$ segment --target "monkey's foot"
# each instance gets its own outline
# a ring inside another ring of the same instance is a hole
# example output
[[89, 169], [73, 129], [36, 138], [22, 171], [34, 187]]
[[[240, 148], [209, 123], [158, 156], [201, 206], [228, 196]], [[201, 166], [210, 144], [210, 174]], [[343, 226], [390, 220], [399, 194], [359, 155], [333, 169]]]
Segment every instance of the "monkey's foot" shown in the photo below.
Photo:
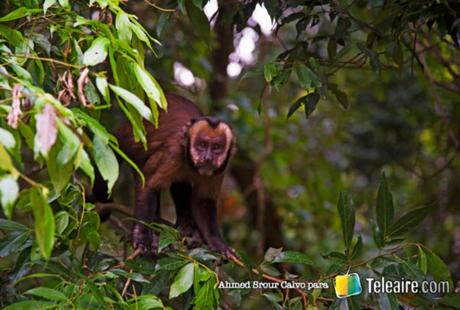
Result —
[[227, 245], [222, 241], [218, 240], [219, 241], [214, 241], [212, 242], [208, 245], [210, 249], [220, 254], [224, 257], [229, 260], [233, 260], [238, 258], [238, 257], [235, 250]]
[[196, 233], [189, 236], [184, 236], [184, 242], [185, 246], [189, 249], [191, 249], [199, 247], [204, 243], [199, 232]]
[[158, 250], [159, 238], [153, 231], [149, 230], [141, 224], [135, 224], [133, 228], [132, 237], [132, 243], [134, 249], [140, 249], [141, 253], [143, 254], [147, 253], [149, 249], [155, 254], [157, 254]]
[[179, 224], [178, 227], [177, 227], [181, 235], [184, 239], [184, 243], [187, 248], [190, 249], [196, 248], [200, 246], [204, 243], [204, 241], [198, 229], [192, 225], [184, 224]]

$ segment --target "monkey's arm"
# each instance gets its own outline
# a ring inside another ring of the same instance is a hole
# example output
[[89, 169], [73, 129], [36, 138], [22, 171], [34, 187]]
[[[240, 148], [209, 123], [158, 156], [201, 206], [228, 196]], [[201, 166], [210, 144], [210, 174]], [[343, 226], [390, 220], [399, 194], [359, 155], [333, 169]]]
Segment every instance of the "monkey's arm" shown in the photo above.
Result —
[[132, 238], [134, 249], [140, 249], [143, 253], [149, 248], [156, 252], [158, 245], [158, 238], [153, 231], [139, 221], [149, 223], [158, 221], [160, 204], [160, 191], [148, 186], [143, 187], [138, 177], [136, 177], [136, 199], [134, 211], [134, 215], [135, 221], [133, 225]]
[[204, 192], [199, 188], [195, 188], [192, 194], [192, 213], [203, 238], [205, 242], [209, 247], [211, 249], [229, 258], [235, 255], [234, 250], [227, 245], [220, 234], [217, 221], [217, 203], [219, 194], [220, 184], [222, 182], [218, 182], [218, 186], [214, 186], [215, 192]]

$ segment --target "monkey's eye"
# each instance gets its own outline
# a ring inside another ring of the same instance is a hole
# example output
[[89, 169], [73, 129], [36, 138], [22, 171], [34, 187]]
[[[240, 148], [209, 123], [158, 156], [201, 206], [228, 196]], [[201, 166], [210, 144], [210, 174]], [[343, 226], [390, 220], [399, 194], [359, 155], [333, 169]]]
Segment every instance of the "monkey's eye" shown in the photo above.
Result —
[[212, 146], [212, 150], [215, 151], [219, 151], [221, 148], [222, 147], [218, 144], [213, 144]]
[[203, 149], [207, 147], [207, 143], [203, 141], [199, 141], [198, 143], [198, 147]]

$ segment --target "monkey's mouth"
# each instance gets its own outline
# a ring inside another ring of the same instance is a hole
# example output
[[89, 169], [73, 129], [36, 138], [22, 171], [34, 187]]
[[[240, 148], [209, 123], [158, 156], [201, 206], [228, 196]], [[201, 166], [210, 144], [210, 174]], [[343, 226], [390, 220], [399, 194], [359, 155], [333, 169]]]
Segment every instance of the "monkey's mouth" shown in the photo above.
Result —
[[216, 168], [213, 164], [207, 163], [197, 164], [197, 169], [199, 174], [205, 176], [209, 176], [213, 175]]
[[205, 176], [212, 176], [214, 172], [214, 170], [206, 169], [199, 168], [198, 171], [199, 174]]

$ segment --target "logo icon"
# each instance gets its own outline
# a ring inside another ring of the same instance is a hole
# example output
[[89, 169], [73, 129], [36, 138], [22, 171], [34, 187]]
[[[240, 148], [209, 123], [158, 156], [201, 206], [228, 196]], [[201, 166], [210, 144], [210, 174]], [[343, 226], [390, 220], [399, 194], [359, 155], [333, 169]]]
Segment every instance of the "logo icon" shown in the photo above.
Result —
[[351, 274], [341, 275], [336, 276], [334, 280], [335, 293], [338, 298], [345, 298], [350, 296], [359, 295], [362, 291], [359, 275], [356, 272]]

